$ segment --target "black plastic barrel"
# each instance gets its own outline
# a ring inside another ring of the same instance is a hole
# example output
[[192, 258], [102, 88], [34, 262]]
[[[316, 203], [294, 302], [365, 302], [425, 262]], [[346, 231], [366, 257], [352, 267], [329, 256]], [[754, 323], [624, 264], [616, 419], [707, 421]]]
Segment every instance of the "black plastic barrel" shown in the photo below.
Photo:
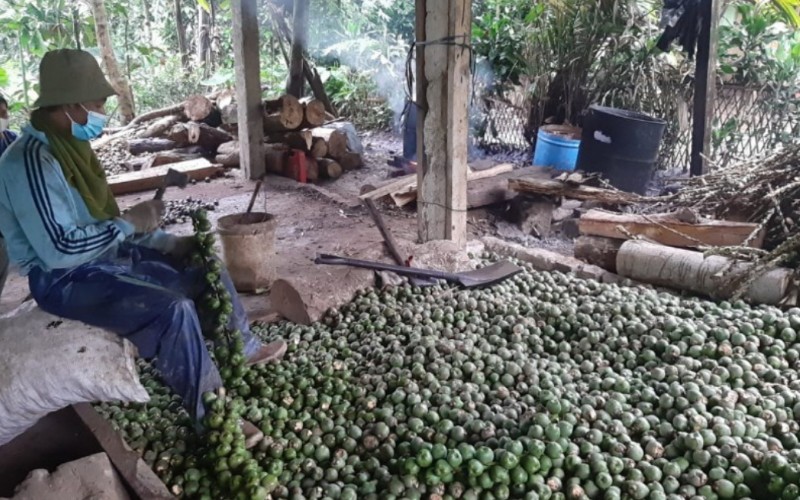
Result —
[[589, 113], [584, 122], [582, 137], [576, 168], [583, 171], [600, 173], [611, 185], [623, 191], [644, 194], [654, 170], [666, 122], [641, 113], [595, 105], [590, 107]]
[[403, 157], [408, 160], [414, 161], [416, 159], [417, 149], [417, 109], [416, 104], [409, 100], [406, 102], [406, 106], [403, 115]]

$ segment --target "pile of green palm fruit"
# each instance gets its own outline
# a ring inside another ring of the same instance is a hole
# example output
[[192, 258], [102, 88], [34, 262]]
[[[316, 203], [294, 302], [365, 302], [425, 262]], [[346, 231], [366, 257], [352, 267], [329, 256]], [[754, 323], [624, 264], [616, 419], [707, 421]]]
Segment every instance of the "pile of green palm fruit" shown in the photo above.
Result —
[[[263, 339], [285, 338], [291, 346], [283, 362], [246, 369], [236, 334], [223, 328], [208, 335], [218, 344], [214, 351], [229, 391], [210, 396], [205, 433], [197, 434], [178, 400], [158, 382], [158, 374], [143, 365], [142, 379], [154, 399], [148, 405], [98, 406], [176, 494], [191, 498], [412, 498], [647, 499], [800, 499], [800, 377], [796, 371], [800, 357], [800, 309], [752, 308], [744, 303], [715, 303], [648, 290], [596, 283], [561, 274], [528, 270], [490, 289], [461, 290], [444, 285], [421, 289], [406, 285], [362, 292], [349, 304], [310, 327], [284, 323], [253, 328]], [[258, 425], [267, 437], [255, 448], [246, 452], [237, 419], [245, 418]], [[224, 288], [215, 286], [220, 308], [211, 296], [200, 304], [215, 312], [217, 329], [229, 313]], [[196, 224], [206, 265], [216, 279], [207, 224]]]

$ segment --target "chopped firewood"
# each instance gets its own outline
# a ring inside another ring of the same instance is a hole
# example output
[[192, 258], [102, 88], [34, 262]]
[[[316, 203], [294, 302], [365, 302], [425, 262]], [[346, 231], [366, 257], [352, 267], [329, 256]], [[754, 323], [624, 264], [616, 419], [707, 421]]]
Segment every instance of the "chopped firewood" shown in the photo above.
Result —
[[282, 144], [264, 144], [265, 160], [265, 167], [267, 172], [281, 175], [284, 173], [289, 153], [289, 148]]
[[267, 133], [292, 131], [298, 129], [302, 124], [304, 117], [303, 107], [298, 99], [290, 95], [284, 95], [277, 99], [264, 101], [264, 131]]
[[342, 168], [346, 171], [352, 170], [360, 167], [364, 164], [362, 156], [360, 154], [351, 152], [347, 152], [340, 158], [339, 162]]
[[310, 153], [313, 157], [318, 159], [326, 157], [328, 153], [328, 147], [327, 143], [324, 139], [317, 137], [312, 138], [312, 144], [311, 148]]
[[331, 179], [335, 179], [341, 176], [343, 172], [343, 168], [339, 163], [334, 160], [327, 158], [318, 158], [317, 161], [319, 172], [321, 178]]
[[305, 160], [306, 164], [306, 174], [308, 182], [316, 182], [320, 178], [320, 174], [318, 160], [308, 155], [307, 154]]
[[334, 129], [320, 128], [316, 128], [311, 130], [313, 137], [322, 139], [326, 142], [328, 150], [327, 152], [327, 156], [338, 161], [342, 159], [347, 152], [347, 138], [344, 133]]
[[295, 131], [278, 134], [272, 134], [266, 137], [266, 143], [276, 144], [278, 143], [287, 145], [291, 148], [300, 150], [304, 152], [310, 152], [312, 148], [313, 140], [312, 134], [310, 130], [303, 130], [299, 131]]
[[748, 246], [754, 248], [760, 248], [763, 243], [765, 230], [759, 228], [758, 224], [712, 220], [705, 220], [694, 223], [683, 222], [670, 214], [659, 214], [645, 215], [612, 213], [600, 210], [590, 210], [579, 219], [580, 234], [627, 240], [641, 236], [648, 240], [670, 246], [695, 248], [706, 247]]
[[311, 97], [301, 98], [300, 102], [304, 110], [304, 119], [302, 125], [303, 128], [314, 128], [322, 126], [325, 122], [325, 106], [322, 101]]
[[201, 158], [202, 155], [198, 153], [182, 153], [175, 150], [167, 151], [156, 153], [149, 157], [141, 167], [141, 169], [148, 169], [164, 165], [184, 162]]

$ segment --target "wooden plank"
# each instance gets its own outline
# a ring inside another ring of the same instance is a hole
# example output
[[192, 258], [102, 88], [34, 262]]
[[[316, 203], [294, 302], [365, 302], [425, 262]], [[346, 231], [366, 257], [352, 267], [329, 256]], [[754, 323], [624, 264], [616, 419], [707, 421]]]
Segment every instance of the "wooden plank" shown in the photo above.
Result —
[[552, 196], [561, 196], [578, 200], [593, 201], [609, 204], [629, 204], [643, 202], [647, 199], [636, 194], [620, 191], [568, 183], [557, 180], [528, 177], [509, 180], [509, 189], [519, 192]]
[[149, 190], [155, 190], [162, 186], [164, 177], [169, 169], [174, 169], [189, 175], [190, 179], [201, 180], [217, 174], [222, 171], [223, 167], [217, 164], [213, 164], [204, 158], [186, 161], [135, 172], [130, 172], [108, 177], [107, 181], [114, 195], [119, 195]]
[[[626, 240], [630, 239], [634, 236], [643, 236], [649, 240], [669, 246], [693, 248], [703, 246], [742, 246], [758, 228], [757, 224], [750, 223], [710, 220], [693, 223], [679, 221], [669, 214], [642, 215], [613, 213], [599, 210], [590, 210], [579, 219], [580, 234]], [[764, 233], [762, 228], [747, 246], [759, 248], [763, 245]]]
[[[418, 27], [417, 39], [422, 41], [450, 39], [457, 43], [434, 43], [417, 46], [417, 53], [424, 52], [423, 70], [417, 73], [418, 104], [422, 104], [422, 120], [423, 140], [419, 142], [424, 154], [418, 154], [418, 228], [421, 241], [451, 240], [462, 246], [466, 243], [467, 230], [467, 171], [468, 106], [471, 86], [471, 53], [469, 49], [471, 30], [471, 0], [447, 0], [423, 1], [417, 3]], [[418, 98], [425, 95], [424, 101]]]
[[[513, 173], [513, 164], [501, 164], [490, 168], [481, 170], [469, 170], [467, 175], [468, 187], [474, 182], [478, 182], [488, 179], [493, 179], [501, 175]], [[398, 207], [402, 207], [417, 200], [418, 196], [417, 186], [413, 185], [394, 193], [389, 194]], [[507, 178], [502, 182], [504, 191], [507, 191]], [[479, 193], [472, 193], [476, 202], [478, 201]], [[469, 196], [467, 206], [469, 207]], [[475, 205], [477, 206], [484, 206], [486, 205]]]
[[[418, 179], [416, 174], [410, 174], [389, 182], [375, 189], [360, 196], [360, 199], [379, 199], [385, 196], [395, 196], [413, 193], [413, 197], [410, 201], [398, 205], [401, 206], [415, 200], [417, 195], [417, 183]], [[501, 164], [490, 168], [481, 170], [469, 171], [468, 176], [468, 181], [475, 181], [494, 177], [503, 174], [513, 172], [513, 164]], [[401, 196], [394, 201], [396, 202], [404, 197]]]
[[238, 138], [241, 146], [240, 163], [245, 178], [257, 179], [265, 175], [264, 154], [262, 149], [263, 133], [263, 122], [261, 98], [258, 14], [258, 0], [234, 0], [232, 4], [233, 18], [233, 41], [237, 95], [238, 127]]
[[694, 93], [694, 102], [692, 122], [692, 142], [690, 172], [691, 176], [703, 175], [705, 171], [705, 157], [710, 157], [716, 85], [716, 72], [719, 18], [722, 0], [706, 0], [700, 4], [702, 18], [698, 41]]
[[139, 456], [136, 452], [130, 449], [121, 436], [115, 432], [108, 421], [98, 414], [90, 404], [86, 403], [73, 404], [72, 409], [86, 427], [95, 437], [124, 481], [137, 496], [142, 499], [164, 500], [175, 499], [164, 484]]
[[299, 99], [303, 96], [304, 80], [305, 76], [304, 69], [304, 51], [306, 47], [308, 34], [309, 14], [309, 0], [294, 0], [293, 21], [291, 52], [291, 58], [289, 72], [289, 78], [287, 86], [287, 93]]

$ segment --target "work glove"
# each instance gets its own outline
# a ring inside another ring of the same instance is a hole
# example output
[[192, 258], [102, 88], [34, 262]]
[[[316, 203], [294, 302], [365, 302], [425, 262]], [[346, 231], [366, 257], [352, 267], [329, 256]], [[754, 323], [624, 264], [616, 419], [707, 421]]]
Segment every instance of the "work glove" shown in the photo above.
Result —
[[165, 205], [163, 201], [159, 200], [149, 200], [140, 203], [132, 207], [121, 215], [120, 217], [134, 226], [136, 234], [144, 234], [149, 233], [160, 227], [161, 219], [165, 212]]
[[173, 237], [171, 242], [165, 252], [168, 255], [180, 260], [184, 260], [196, 249], [197, 245], [196, 240], [194, 236], [182, 236], [180, 237]]

